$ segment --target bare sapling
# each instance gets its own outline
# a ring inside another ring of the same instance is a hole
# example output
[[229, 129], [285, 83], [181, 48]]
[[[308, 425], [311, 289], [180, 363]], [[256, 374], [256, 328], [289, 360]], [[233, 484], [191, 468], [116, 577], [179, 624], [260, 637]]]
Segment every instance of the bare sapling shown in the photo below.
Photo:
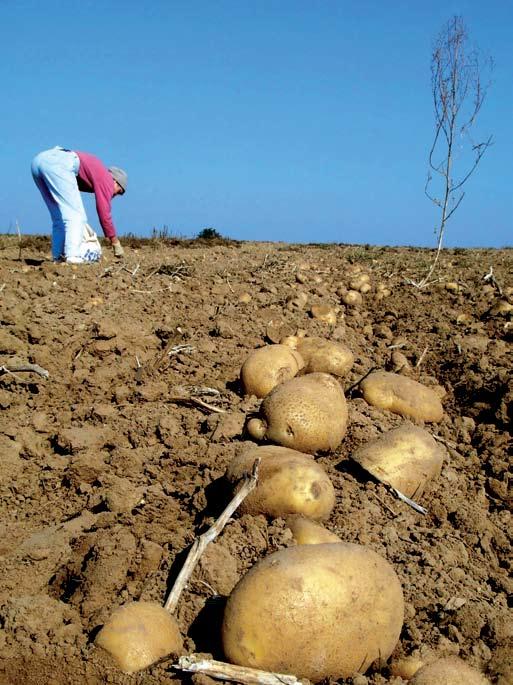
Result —
[[419, 282], [407, 281], [420, 289], [429, 284], [439, 260], [447, 222], [459, 207], [465, 195], [464, 186], [475, 171], [485, 153], [492, 144], [492, 135], [477, 143], [473, 138], [472, 132], [491, 83], [489, 78], [493, 65], [491, 58], [484, 59], [479, 50], [471, 45], [468, 31], [461, 16], [453, 16], [438, 36], [434, 45], [431, 60], [431, 83], [435, 120], [435, 132], [428, 159], [428, 172], [425, 190], [427, 196], [439, 209], [439, 218], [435, 231], [437, 242], [435, 257], [425, 277]]

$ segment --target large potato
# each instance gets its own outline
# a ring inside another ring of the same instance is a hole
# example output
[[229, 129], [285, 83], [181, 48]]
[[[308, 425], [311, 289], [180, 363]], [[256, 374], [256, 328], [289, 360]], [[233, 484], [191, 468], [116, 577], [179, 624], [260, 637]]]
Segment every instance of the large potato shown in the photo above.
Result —
[[431, 435], [422, 428], [411, 425], [406, 425], [390, 431], [357, 449], [351, 456], [357, 462], [377, 479], [391, 485], [408, 497], [420, 496], [423, 492], [427, 483], [440, 475], [443, 462], [443, 451]]
[[440, 422], [443, 416], [443, 409], [439, 398], [433, 390], [409, 378], [385, 371], [374, 371], [361, 381], [360, 386], [365, 400], [370, 404], [381, 409], [386, 409], [401, 415], [428, 422]]
[[256, 564], [237, 584], [227, 602], [222, 629], [224, 651], [229, 661], [235, 664], [295, 675], [316, 682], [325, 678], [346, 678], [357, 672], [364, 672], [374, 660], [386, 661], [397, 643], [403, 622], [404, 607], [402, 590], [393, 566], [369, 548], [350, 543], [329, 543], [314, 545], [300, 545], [276, 552]]
[[348, 414], [346, 401], [340, 385], [333, 376], [322, 373], [313, 373], [302, 377], [294, 378], [279, 385], [263, 400], [260, 410], [261, 418], [251, 418], [247, 425], [248, 433], [257, 440], [265, 439], [283, 446], [303, 452], [312, 454], [318, 451], [334, 450], [340, 443], [346, 432]]
[[170, 654], [179, 654], [183, 648], [182, 639], [176, 621], [173, 616], [159, 604], [151, 602], [132, 602], [117, 609], [96, 637], [95, 644], [109, 653], [117, 663], [121, 670], [127, 673], [133, 673], [145, 668]]
[[298, 545], [311, 544], [334, 543], [343, 542], [338, 536], [325, 528], [321, 525], [301, 516], [287, 517], [287, 524], [293, 535], [294, 540]]
[[285, 345], [268, 345], [252, 352], [245, 361], [241, 370], [241, 379], [244, 391], [248, 395], [253, 395], [263, 399], [276, 385], [294, 377], [304, 365], [303, 360], [298, 352]]
[[321, 466], [309, 456], [288, 448], [276, 446], [264, 446], [251, 448], [233, 459], [227, 469], [226, 476], [233, 483], [238, 482], [246, 473], [251, 472], [254, 461], [260, 457], [259, 475], [257, 487], [246, 497], [238, 509], [243, 513], [268, 515], [274, 517], [280, 517], [292, 514], [301, 514], [316, 520], [324, 519], [329, 516], [335, 503], [335, 493], [333, 485]]
[[301, 337], [291, 336], [281, 342], [297, 350], [304, 361], [303, 373], [322, 372], [341, 377], [346, 376], [352, 366], [354, 361], [354, 357], [351, 351], [348, 347], [341, 343], [331, 341], [318, 337]]
[[446, 657], [433, 662], [420, 668], [409, 682], [412, 685], [489, 685], [489, 681], [478, 671], [468, 665], [462, 660], [456, 657]]

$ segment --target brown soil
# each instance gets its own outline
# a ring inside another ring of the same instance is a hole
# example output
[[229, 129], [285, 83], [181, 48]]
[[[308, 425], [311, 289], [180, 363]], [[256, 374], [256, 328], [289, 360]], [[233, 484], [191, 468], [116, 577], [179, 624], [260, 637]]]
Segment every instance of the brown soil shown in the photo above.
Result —
[[[94, 636], [115, 607], [132, 599], [163, 600], [193, 539], [210, 525], [230, 498], [222, 477], [228, 463], [245, 443], [244, 419], [260, 402], [243, 397], [237, 379], [248, 351], [296, 330], [347, 342], [357, 359], [344, 387], [348, 389], [372, 367], [390, 368], [391, 346], [398, 344], [411, 365], [411, 378], [445, 390], [443, 422], [428, 427], [444, 441], [447, 451], [442, 475], [422, 498], [427, 516], [415, 512], [353, 466], [348, 454], [380, 432], [405, 422], [399, 416], [369, 407], [354, 388], [349, 394], [350, 420], [348, 434], [335, 453], [318, 456], [337, 489], [337, 504], [327, 526], [345, 540], [369, 545], [393, 564], [403, 585], [407, 606], [404, 627], [395, 657], [419, 650], [459, 655], [501, 685], [513, 683], [511, 597], [512, 536], [510, 464], [513, 385], [511, 370], [512, 313], [490, 313], [500, 296], [483, 278], [491, 267], [510, 302], [513, 283], [513, 251], [449, 250], [443, 252], [438, 282], [422, 291], [404, 283], [405, 277], [422, 277], [433, 253], [429, 251], [370, 247], [154, 240], [129, 244], [123, 267], [107, 257], [101, 265], [80, 267], [53, 264], [47, 259], [48, 241], [25, 239], [20, 256], [15, 239], [4, 237], [0, 245], [0, 365], [33, 362], [49, 370], [48, 380], [31, 373], [1, 373], [0, 556], [0, 682], [34, 684], [164, 683], [175, 677], [168, 661], [133, 676], [123, 675], [94, 644]], [[188, 649], [221, 657], [218, 631], [224, 598], [252, 563], [291, 541], [284, 521], [237, 515], [203, 559], [179, 603], [177, 617]], [[340, 298], [350, 264], [360, 264], [374, 286], [358, 309], [346, 309]], [[309, 308], [317, 303], [340, 307], [335, 326], [311, 317]], [[355, 679], [356, 683], [403, 683], [385, 667]], [[227, 411], [223, 415], [175, 398], [191, 395]], [[393, 291], [380, 301], [375, 290], [383, 282]], [[286, 304], [301, 292], [307, 295], [307, 305]], [[238, 300], [244, 292], [251, 296], [249, 303]]]

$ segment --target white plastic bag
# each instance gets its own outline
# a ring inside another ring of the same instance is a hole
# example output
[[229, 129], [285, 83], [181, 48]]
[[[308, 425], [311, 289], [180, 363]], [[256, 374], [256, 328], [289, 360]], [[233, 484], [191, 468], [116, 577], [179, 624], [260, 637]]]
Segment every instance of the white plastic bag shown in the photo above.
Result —
[[95, 232], [89, 224], [85, 222], [84, 227], [84, 234], [80, 250], [82, 259], [85, 262], [94, 262], [100, 260], [102, 251], [98, 238]]

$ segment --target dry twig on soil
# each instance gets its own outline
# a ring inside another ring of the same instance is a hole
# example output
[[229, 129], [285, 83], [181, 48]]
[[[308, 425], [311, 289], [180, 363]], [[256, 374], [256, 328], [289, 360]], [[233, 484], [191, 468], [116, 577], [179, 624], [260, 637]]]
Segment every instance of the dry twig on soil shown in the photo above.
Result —
[[196, 397], [190, 396], [175, 396], [168, 398], [168, 401], [172, 402], [189, 404], [193, 404], [197, 406], [212, 412], [221, 413], [226, 413], [226, 410], [207, 403]]
[[210, 659], [205, 659], [198, 655], [181, 656], [177, 663], [172, 665], [174, 669], [196, 673], [202, 673], [216, 679], [224, 681], [232, 681], [240, 683], [244, 685], [299, 685], [302, 681], [292, 675], [275, 673], [230, 664]]
[[8, 364], [0, 366], [0, 372], [13, 374], [20, 372], [30, 372], [34, 373], [48, 380], [49, 376], [49, 372], [42, 367], [36, 364], [27, 363], [25, 364]]
[[180, 596], [207, 546], [219, 535], [237, 508], [251, 491], [256, 487], [258, 480], [258, 471], [260, 462], [260, 458], [255, 460], [251, 474], [245, 478], [243, 483], [238, 491], [214, 524], [193, 543], [185, 563], [181, 570], [163, 607], [171, 613], [175, 611]]
[[493, 266], [490, 266], [489, 272], [483, 278], [483, 280], [487, 282], [490, 281], [496, 288], [500, 296], [504, 295], [503, 294], [502, 288], [495, 278], [493, 271]]

